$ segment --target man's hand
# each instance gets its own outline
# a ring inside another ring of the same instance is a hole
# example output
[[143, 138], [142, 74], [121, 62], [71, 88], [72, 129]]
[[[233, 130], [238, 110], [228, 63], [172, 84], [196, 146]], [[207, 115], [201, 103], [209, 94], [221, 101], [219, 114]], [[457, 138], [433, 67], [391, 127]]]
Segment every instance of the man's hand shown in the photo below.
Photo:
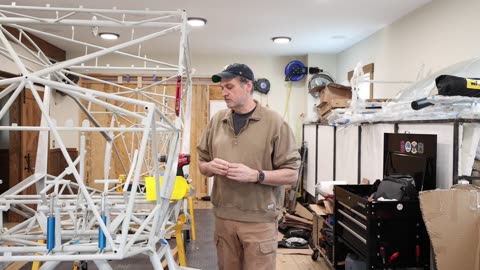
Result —
[[202, 162], [201, 160], [199, 166], [201, 173], [209, 177], [215, 175], [224, 176], [232, 180], [242, 182], [256, 182], [258, 177], [258, 171], [253, 169], [243, 164], [239, 163], [231, 163], [227, 161], [217, 158], [216, 158], [209, 162]]
[[258, 175], [258, 171], [250, 168], [247, 166], [243, 164], [239, 163], [230, 163], [228, 171], [226, 175], [228, 178], [236, 181], [243, 182], [256, 182], [257, 180]]
[[209, 169], [212, 175], [217, 175], [226, 176], [229, 169], [230, 163], [224, 160], [217, 158], [215, 158], [215, 159], [209, 162]]

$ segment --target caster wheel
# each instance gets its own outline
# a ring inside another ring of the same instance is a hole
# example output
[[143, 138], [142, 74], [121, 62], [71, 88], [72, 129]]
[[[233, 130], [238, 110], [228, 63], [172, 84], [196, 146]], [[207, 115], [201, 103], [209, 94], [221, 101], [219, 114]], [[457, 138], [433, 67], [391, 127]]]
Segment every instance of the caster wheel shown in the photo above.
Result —
[[80, 261], [79, 266], [79, 270], [88, 270], [88, 265], [86, 261]]

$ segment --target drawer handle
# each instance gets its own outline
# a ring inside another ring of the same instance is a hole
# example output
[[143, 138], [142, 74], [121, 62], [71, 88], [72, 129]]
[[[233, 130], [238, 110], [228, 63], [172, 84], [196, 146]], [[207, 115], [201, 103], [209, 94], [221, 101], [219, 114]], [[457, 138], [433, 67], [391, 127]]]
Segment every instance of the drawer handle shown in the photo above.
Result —
[[366, 245], [367, 243], [366, 239], [364, 238], [354, 231], [340, 221], [337, 221], [339, 224], [340, 225], [349, 232]]
[[367, 227], [363, 224], [343, 211], [339, 209], [338, 211], [344, 216], [362, 228], [362, 229], [367, 230]]
[[347, 205], [339, 201], [336, 201], [340, 204], [352, 212], [359, 216], [365, 220], [367, 220], [367, 217], [359, 212], [353, 209]]

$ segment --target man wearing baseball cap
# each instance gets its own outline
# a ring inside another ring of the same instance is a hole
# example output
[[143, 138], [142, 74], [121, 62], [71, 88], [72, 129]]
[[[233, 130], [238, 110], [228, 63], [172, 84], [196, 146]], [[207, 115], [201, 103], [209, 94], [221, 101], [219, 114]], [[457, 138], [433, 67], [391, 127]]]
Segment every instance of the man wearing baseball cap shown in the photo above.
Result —
[[214, 206], [215, 222], [215, 241], [217, 250], [218, 270], [275, 270], [277, 239], [277, 218], [283, 205], [284, 190], [283, 185], [296, 183], [300, 159], [292, 130], [279, 114], [263, 106], [253, 99], [254, 73], [247, 65], [235, 63], [228, 66], [221, 72], [212, 76], [212, 81], [220, 85], [224, 99], [228, 108], [215, 114], [205, 130], [197, 147], [199, 155], [199, 168], [202, 174], [215, 177], [211, 198]]

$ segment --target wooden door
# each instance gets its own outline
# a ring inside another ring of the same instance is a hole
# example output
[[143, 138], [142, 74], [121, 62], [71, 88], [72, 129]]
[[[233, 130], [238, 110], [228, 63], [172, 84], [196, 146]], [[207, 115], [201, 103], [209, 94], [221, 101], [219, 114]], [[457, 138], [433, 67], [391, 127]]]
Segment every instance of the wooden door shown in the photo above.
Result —
[[[9, 161], [10, 165], [9, 180], [9, 189], [34, 173], [39, 132], [37, 131], [21, 131], [10, 131], [10, 156]], [[29, 89], [25, 89], [10, 109], [10, 124], [16, 123], [20, 126], [40, 126], [41, 112], [39, 107]], [[16, 214], [10, 211], [8, 216], [9, 222], [18, 222], [23, 220], [23, 218]], [[36, 194], [35, 184], [30, 187], [21, 194]], [[39, 95], [43, 98], [43, 93], [39, 91]]]
[[9, 186], [8, 187], [9, 169], [9, 161], [8, 163], [9, 157], [9, 150], [7, 149], [0, 149], [0, 182], [1, 180], [0, 187], [0, 194], [1, 194], [8, 190]]
[[[26, 178], [34, 173], [37, 150], [38, 143], [39, 133], [38, 131], [32, 131], [30, 132], [23, 132], [21, 139], [22, 149], [22, 167], [21, 180]], [[23, 96], [23, 100], [21, 108], [21, 126], [40, 126], [41, 116], [41, 112], [39, 107], [33, 96], [27, 88]], [[28, 194], [35, 194], [36, 190], [32, 187], [28, 189]], [[39, 93], [42, 98], [43, 93]]]
[[210, 112], [210, 101], [219, 100], [223, 100], [220, 86], [217, 84], [212, 84], [208, 81], [194, 85], [193, 91], [192, 112], [192, 123], [191, 146], [192, 162], [190, 167], [190, 171], [195, 189], [197, 198], [201, 198], [208, 195], [208, 178], [200, 173], [198, 166], [198, 156], [196, 147], [211, 117]]

